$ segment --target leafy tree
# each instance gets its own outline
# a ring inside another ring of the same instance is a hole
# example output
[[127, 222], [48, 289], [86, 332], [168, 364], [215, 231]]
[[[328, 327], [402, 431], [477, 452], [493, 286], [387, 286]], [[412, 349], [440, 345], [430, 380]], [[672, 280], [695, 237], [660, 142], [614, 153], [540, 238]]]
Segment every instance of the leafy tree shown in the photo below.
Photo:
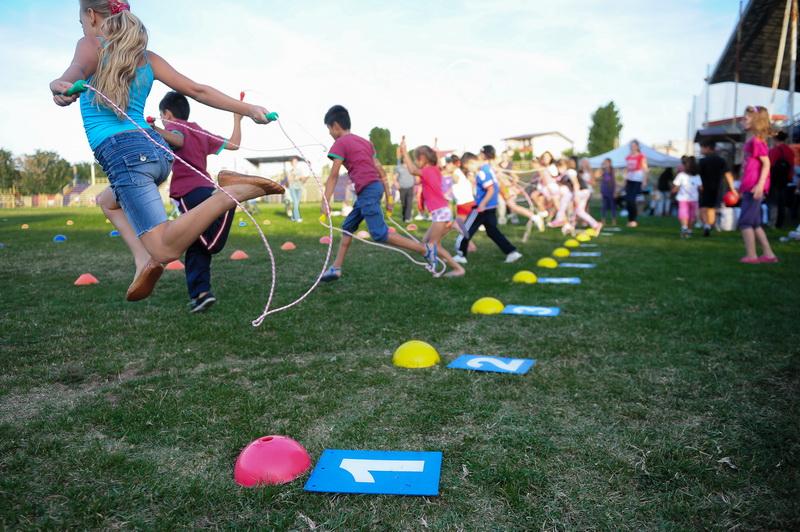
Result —
[[19, 189], [24, 194], [56, 193], [69, 183], [72, 177], [72, 170], [69, 163], [54, 152], [37, 150], [34, 154], [25, 156], [21, 159], [22, 167]]
[[391, 134], [389, 129], [375, 127], [370, 131], [369, 138], [375, 148], [378, 159], [384, 165], [392, 165], [396, 163], [396, 152], [398, 145], [391, 142]]
[[90, 182], [91, 178], [91, 168], [93, 164], [95, 167], [95, 173], [96, 177], [106, 177], [105, 173], [100, 165], [96, 163], [83, 162], [75, 164], [76, 173], [79, 182]]
[[613, 149], [618, 146], [620, 133], [623, 127], [620, 117], [619, 111], [613, 101], [605, 105], [598, 108], [592, 115], [592, 125], [589, 132], [588, 145], [589, 154], [593, 156], [604, 153]]
[[12, 153], [8, 150], [0, 149], [0, 189], [9, 189], [18, 185], [20, 177], [20, 173], [16, 166]]
[[[589, 157], [591, 155], [587, 152], [576, 152], [573, 148], [569, 148], [562, 152], [562, 156], [566, 158], [572, 158], [574, 157], [578, 159]], [[604, 151], [609, 151], [608, 149]]]

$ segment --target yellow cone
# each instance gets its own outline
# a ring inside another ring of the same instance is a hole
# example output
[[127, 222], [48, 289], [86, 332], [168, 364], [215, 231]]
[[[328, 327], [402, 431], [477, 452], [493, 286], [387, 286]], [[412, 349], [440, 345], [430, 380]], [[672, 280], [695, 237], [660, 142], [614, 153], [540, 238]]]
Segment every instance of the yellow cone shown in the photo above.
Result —
[[567, 248], [577, 248], [580, 246], [580, 242], [578, 240], [574, 239], [568, 239], [563, 245]]
[[472, 305], [471, 312], [474, 314], [480, 314], [489, 315], [501, 313], [505, 307], [503, 303], [494, 298], [489, 297], [485, 297], [478, 300]]
[[393, 356], [393, 362], [395, 366], [406, 368], [425, 368], [433, 366], [440, 362], [440, 357], [436, 349], [426, 342], [416, 340], [412, 340], [405, 343], [398, 347]]
[[593, 228], [590, 228], [585, 231], [587, 235], [588, 235], [593, 238], [597, 237], [598, 235], [597, 231]]
[[591, 241], [591, 237], [584, 233], [580, 233], [576, 238], [578, 242], [582, 242], [583, 243]]
[[546, 257], [541, 259], [537, 263], [537, 267], [549, 269], [554, 269], [558, 267], [558, 264], [556, 260], [550, 257]]
[[564, 247], [559, 247], [554, 250], [553, 255], [554, 257], [559, 258], [566, 258], [570, 256], [570, 250]]
[[528, 284], [535, 284], [538, 280], [537, 276], [532, 272], [523, 270], [516, 273], [513, 278], [513, 283]]

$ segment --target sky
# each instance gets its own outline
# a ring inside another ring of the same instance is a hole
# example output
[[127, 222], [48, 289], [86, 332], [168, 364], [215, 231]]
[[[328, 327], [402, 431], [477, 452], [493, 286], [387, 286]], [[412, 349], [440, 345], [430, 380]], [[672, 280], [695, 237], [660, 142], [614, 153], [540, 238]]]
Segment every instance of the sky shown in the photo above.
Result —
[[[395, 140], [406, 134], [411, 145], [438, 142], [440, 148], [471, 149], [518, 134], [558, 130], [574, 140], [579, 151], [586, 146], [591, 112], [612, 99], [622, 111], [623, 139], [637, 137], [650, 144], [685, 138], [692, 96], [701, 92], [707, 64], [715, 64], [735, 25], [739, 3], [732, 0], [560, 0], [553, 2], [517, 0], [456, 0], [381, 2], [366, 0], [317, 1], [201, 0], [131, 0], [132, 10], [145, 22], [150, 34], [150, 47], [185, 75], [235, 96], [248, 89], [248, 100], [279, 112], [289, 135], [300, 144], [331, 142], [321, 120], [331, 104], [344, 104], [351, 112], [354, 133], [366, 135], [373, 126], [389, 127]], [[5, 74], [4, 96], [0, 101], [0, 146], [20, 155], [38, 149], [54, 150], [73, 162], [92, 158], [81, 124], [78, 106], [62, 109], [52, 104], [47, 85], [64, 71], [82, 34], [78, 20], [79, 0], [1, 0], [0, 5], [0, 66]], [[289, 144], [276, 125], [247, 124], [242, 145], [266, 150], [284, 148]], [[226, 137], [233, 124], [229, 114], [194, 104], [191, 119]], [[158, 102], [168, 89], [157, 82], [147, 104], [148, 114], [157, 115]], [[321, 157], [323, 148], [310, 148], [309, 158]]]

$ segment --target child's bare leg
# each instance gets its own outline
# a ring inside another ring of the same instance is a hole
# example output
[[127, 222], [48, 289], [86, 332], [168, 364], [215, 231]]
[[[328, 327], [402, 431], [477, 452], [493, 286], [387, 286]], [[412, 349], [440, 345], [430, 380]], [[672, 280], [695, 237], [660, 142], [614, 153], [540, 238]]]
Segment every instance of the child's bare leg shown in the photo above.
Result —
[[424, 256], [426, 252], [424, 245], [422, 244], [401, 236], [395, 233], [390, 233], [385, 243], [387, 243], [400, 248], [418, 253]]
[[766, 234], [762, 227], [759, 227], [754, 230], [755, 237], [761, 246], [762, 250], [764, 256], [770, 258], [774, 257], [775, 255], [771, 247]]
[[745, 228], [741, 230], [742, 236], [744, 242], [746, 254], [746, 258], [750, 258], [753, 259], [757, 258], [757, 254], [755, 240], [755, 234], [753, 228]]
[[437, 247], [438, 255], [453, 269], [453, 276], [459, 276], [464, 274], [465, 272], [464, 268], [454, 260], [450, 253], [442, 246], [441, 242], [442, 240], [450, 230], [447, 224], [440, 222], [433, 222], [427, 236], [429, 243]]
[[332, 266], [337, 269], [341, 269], [347, 254], [353, 238], [350, 236], [345, 234], [342, 237], [337, 253], [336, 257]]
[[151, 259], [149, 254], [131, 226], [124, 212], [116, 201], [113, 191], [109, 186], [97, 198], [97, 202], [106, 216], [112, 224], [118, 231], [134, 257], [136, 268], [136, 273], [136, 278]]
[[[210, 198], [177, 219], [160, 224], [147, 233], [143, 234], [140, 239], [154, 260], [163, 263], [167, 263], [177, 259], [218, 217], [235, 206], [234, 201], [223, 192], [217, 192]], [[264, 195], [262, 188], [251, 185], [243, 184], [226, 187], [227, 191], [240, 202]]]

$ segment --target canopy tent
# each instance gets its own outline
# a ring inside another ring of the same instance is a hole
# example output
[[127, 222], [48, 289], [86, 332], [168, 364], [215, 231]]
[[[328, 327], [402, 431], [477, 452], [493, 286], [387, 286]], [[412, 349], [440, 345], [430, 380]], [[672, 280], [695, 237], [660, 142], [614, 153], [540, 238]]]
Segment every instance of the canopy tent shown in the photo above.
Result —
[[[589, 158], [592, 168], [600, 168], [604, 160], [607, 158], [611, 159], [613, 167], [617, 169], [626, 167], [626, 158], [630, 153], [630, 146], [632, 141], [604, 154]], [[639, 141], [641, 151], [647, 158], [649, 167], [668, 168], [675, 168], [681, 163], [680, 159], [657, 151]]]

